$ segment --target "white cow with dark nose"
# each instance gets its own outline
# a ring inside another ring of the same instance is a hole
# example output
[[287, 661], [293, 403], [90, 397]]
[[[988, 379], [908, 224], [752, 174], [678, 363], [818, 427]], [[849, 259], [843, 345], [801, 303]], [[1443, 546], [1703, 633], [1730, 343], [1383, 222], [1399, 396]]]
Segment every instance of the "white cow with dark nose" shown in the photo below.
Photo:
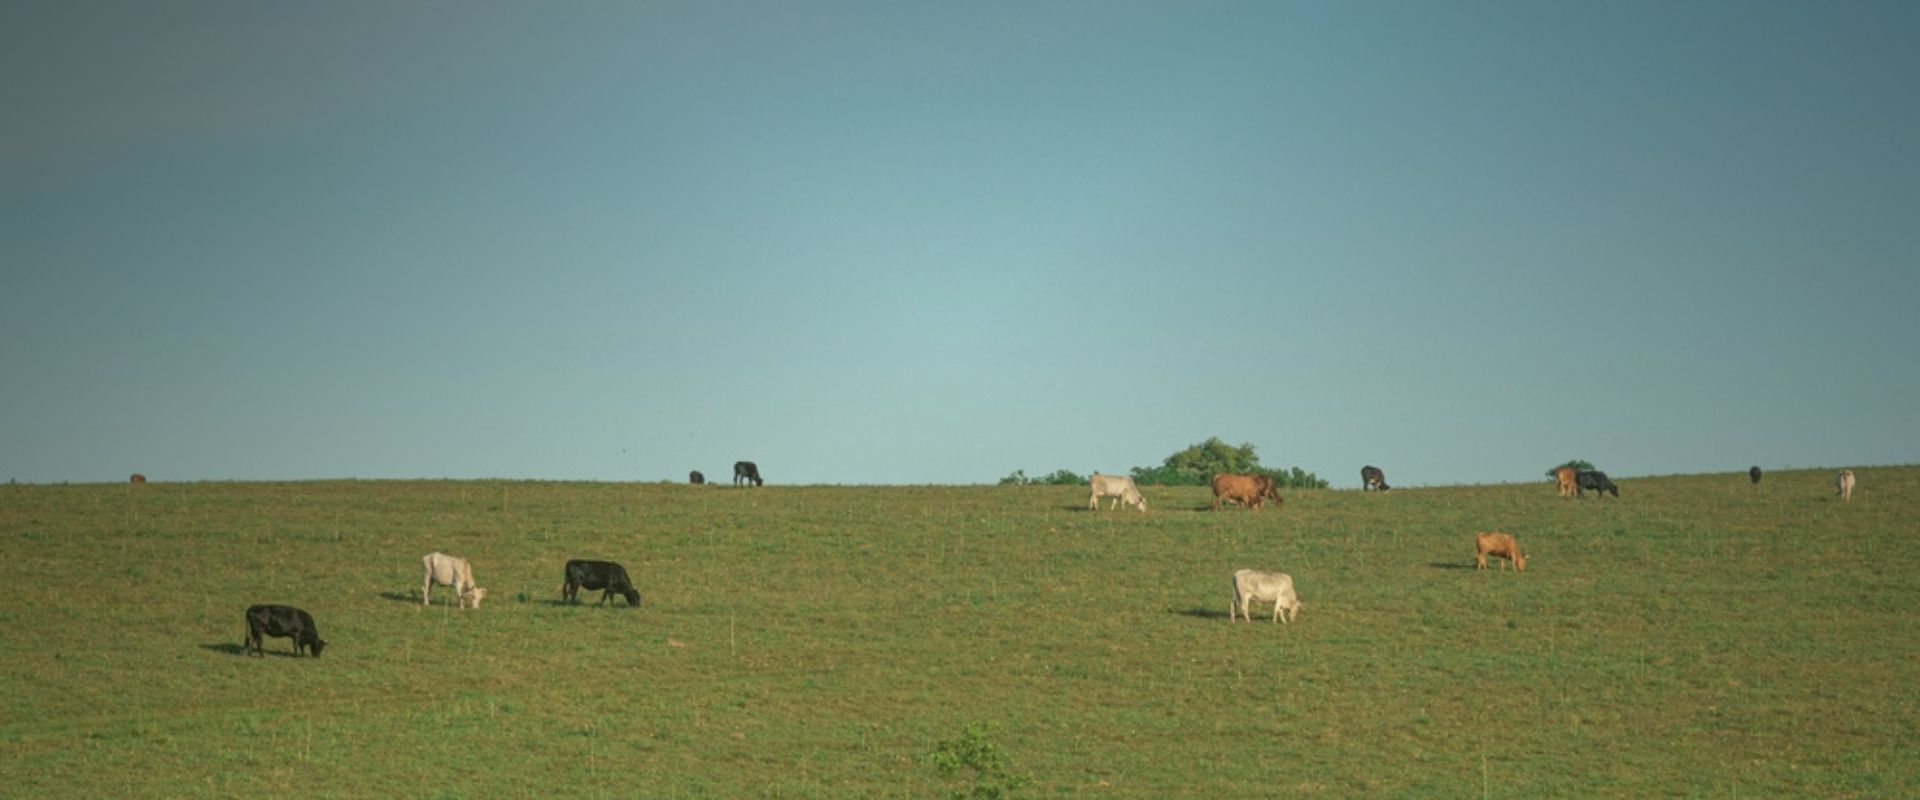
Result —
[[430, 590], [433, 585], [448, 586], [455, 589], [460, 607], [465, 609], [469, 604], [477, 609], [488, 590], [476, 586], [471, 566], [466, 559], [436, 552], [423, 556], [423, 577], [422, 606], [430, 605]]
[[1147, 505], [1131, 476], [1102, 475], [1096, 472], [1090, 478], [1091, 493], [1089, 503], [1089, 510], [1098, 510], [1098, 500], [1104, 497], [1114, 497], [1114, 502], [1108, 506], [1110, 510], [1116, 508], [1123, 502], [1140, 511], [1147, 511]]
[[1301, 604], [1296, 594], [1291, 576], [1285, 573], [1260, 571], [1251, 569], [1241, 569], [1234, 573], [1234, 601], [1230, 611], [1230, 620], [1243, 617], [1250, 622], [1250, 606], [1256, 602], [1274, 602], [1273, 621], [1289, 623], [1295, 619]]

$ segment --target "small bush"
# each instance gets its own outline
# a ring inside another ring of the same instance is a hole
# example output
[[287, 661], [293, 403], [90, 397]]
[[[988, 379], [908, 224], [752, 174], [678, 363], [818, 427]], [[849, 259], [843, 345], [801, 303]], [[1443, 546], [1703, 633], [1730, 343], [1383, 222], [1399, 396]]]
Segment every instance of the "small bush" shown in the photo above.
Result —
[[989, 738], [993, 726], [969, 722], [957, 738], [940, 742], [929, 759], [944, 777], [952, 778], [964, 772], [971, 785], [954, 791], [950, 796], [956, 800], [1009, 798], [1013, 791], [1033, 780], [1031, 774], [1016, 774], [1011, 771], [1008, 757], [1004, 750]]

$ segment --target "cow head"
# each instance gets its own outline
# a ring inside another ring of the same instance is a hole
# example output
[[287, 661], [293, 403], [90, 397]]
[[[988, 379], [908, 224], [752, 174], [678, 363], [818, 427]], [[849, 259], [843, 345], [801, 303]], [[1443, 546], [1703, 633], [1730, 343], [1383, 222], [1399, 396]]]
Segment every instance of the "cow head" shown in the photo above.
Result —
[[318, 658], [327, 642], [316, 637], [309, 642], [310, 651], [313, 657]]
[[629, 589], [622, 593], [627, 600], [630, 607], [638, 607], [641, 603], [641, 595], [637, 590]]
[[1516, 571], [1524, 571], [1526, 566], [1526, 557], [1518, 551], [1517, 545], [1512, 554], [1512, 560]]
[[469, 589], [466, 593], [462, 594], [460, 599], [462, 607], [466, 606], [470, 603], [473, 608], [479, 608], [482, 600], [487, 595], [487, 589], [475, 586]]
[[1143, 512], [1147, 511], [1147, 505], [1142, 494], [1140, 494], [1137, 490], [1130, 487], [1122, 499], [1132, 507], [1139, 511]]

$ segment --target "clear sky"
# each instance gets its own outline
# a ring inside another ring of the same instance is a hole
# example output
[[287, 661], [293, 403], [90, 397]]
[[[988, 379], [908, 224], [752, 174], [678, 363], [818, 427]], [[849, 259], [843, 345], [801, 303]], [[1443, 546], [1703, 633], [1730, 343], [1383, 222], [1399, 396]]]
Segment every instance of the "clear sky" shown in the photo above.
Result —
[[5, 2], [0, 11], [0, 482], [394, 477], [681, 480], [694, 468], [724, 482], [735, 459], [757, 460], [770, 483], [990, 483], [1016, 469], [1124, 472], [1214, 435], [1349, 487], [1370, 462], [1399, 486], [1534, 480], [1571, 457], [1622, 475], [1920, 462], [1920, 2], [558, 2]]

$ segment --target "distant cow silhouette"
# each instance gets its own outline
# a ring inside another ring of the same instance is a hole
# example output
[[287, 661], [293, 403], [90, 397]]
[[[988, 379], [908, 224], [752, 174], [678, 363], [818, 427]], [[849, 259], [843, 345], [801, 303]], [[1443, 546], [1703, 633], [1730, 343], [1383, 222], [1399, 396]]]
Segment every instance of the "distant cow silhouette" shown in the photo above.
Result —
[[1762, 471], [1760, 467], [1756, 465], [1751, 467], [1748, 473], [1752, 484], [1756, 489], [1762, 478]]
[[1619, 489], [1608, 477], [1603, 471], [1579, 471], [1576, 477], [1577, 483], [1576, 492], [1580, 497], [1584, 497], [1584, 492], [1590, 490], [1603, 497], [1610, 492], [1615, 498], [1619, 497]]
[[1384, 472], [1380, 468], [1370, 465], [1362, 467], [1361, 474], [1363, 485], [1363, 491], [1367, 489], [1374, 489], [1384, 491], [1391, 489], [1385, 482]]
[[755, 463], [748, 461], [735, 462], [733, 483], [737, 486], [750, 482], [754, 486], [764, 485]]
[[705, 483], [704, 475], [699, 471], [695, 470], [690, 472], [689, 481], [691, 484], [700, 485]]
[[1836, 481], [1837, 493], [1843, 501], [1849, 501], [1856, 482], [1855, 473], [1850, 469], [1842, 469], [1836, 475]]
[[130, 484], [143, 484], [147, 482], [146, 478], [143, 474], [135, 473], [130, 476]]

